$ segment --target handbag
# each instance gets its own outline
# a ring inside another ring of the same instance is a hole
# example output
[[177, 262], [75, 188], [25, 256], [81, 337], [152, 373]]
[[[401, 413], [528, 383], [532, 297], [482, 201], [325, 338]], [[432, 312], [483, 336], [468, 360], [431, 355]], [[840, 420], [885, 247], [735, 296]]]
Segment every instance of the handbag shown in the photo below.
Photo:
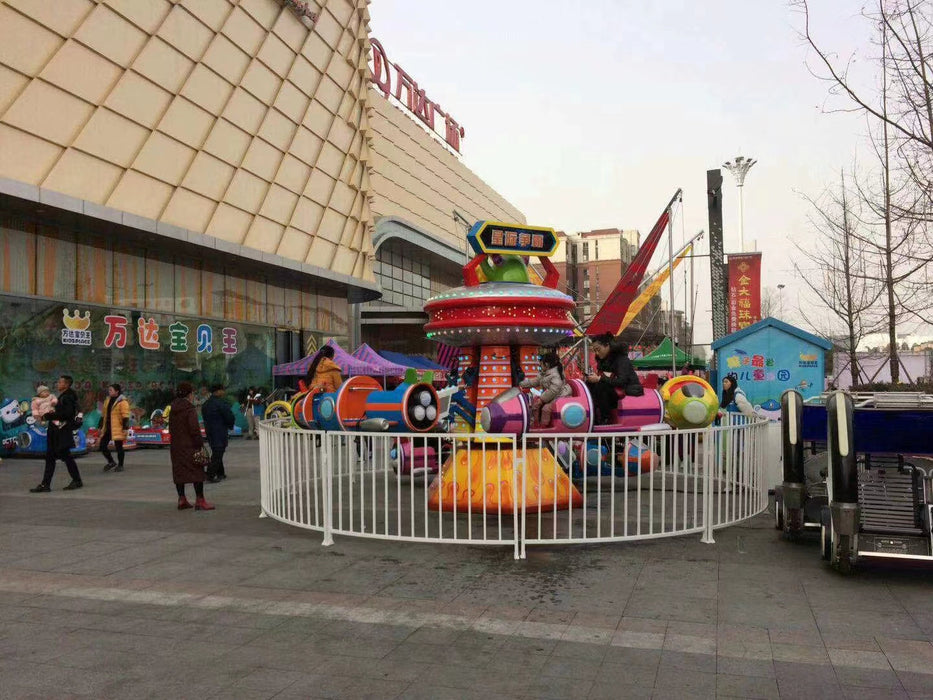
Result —
[[192, 460], [196, 467], [206, 467], [210, 461], [210, 456], [207, 450], [202, 446], [193, 453]]

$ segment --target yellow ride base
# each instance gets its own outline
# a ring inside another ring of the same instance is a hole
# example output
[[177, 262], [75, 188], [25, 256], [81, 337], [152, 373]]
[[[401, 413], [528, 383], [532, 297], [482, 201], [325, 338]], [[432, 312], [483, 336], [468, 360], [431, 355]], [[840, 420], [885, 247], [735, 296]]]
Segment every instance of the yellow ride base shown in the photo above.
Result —
[[[510, 514], [521, 505], [521, 484], [514, 488], [515, 480], [521, 477], [515, 473], [513, 450], [488, 449], [484, 452], [481, 448], [456, 452], [456, 464], [452, 464], [454, 457], [449, 457], [428, 490], [428, 507], [434, 510], [480, 513], [492, 514], [500, 512]], [[525, 504], [527, 509], [564, 509], [583, 506], [583, 497], [548, 450], [529, 450], [526, 454]]]

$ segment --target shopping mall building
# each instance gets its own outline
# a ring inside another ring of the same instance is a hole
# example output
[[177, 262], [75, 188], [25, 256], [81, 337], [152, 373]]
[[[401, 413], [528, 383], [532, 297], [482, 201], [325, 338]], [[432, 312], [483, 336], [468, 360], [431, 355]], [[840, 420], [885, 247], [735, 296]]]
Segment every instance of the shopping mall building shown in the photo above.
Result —
[[[138, 404], [158, 405], [171, 385], [183, 378], [202, 384], [221, 380], [235, 388], [270, 383], [272, 364], [297, 358], [329, 337], [350, 348], [364, 341], [383, 349], [430, 352], [422, 333], [424, 299], [457, 282], [466, 256], [465, 227], [475, 219], [523, 221], [525, 217], [465, 166], [458, 154], [465, 130], [417, 85], [417, 66], [408, 74], [370, 34], [368, 0], [55, 0], [5, 0], [0, 6], [0, 398], [30, 398], [37, 382], [51, 383], [60, 372], [74, 375], [87, 400], [109, 381], [121, 382]], [[455, 113], [456, 94], [445, 94], [442, 102]], [[440, 93], [453, 87], [428, 86]]]

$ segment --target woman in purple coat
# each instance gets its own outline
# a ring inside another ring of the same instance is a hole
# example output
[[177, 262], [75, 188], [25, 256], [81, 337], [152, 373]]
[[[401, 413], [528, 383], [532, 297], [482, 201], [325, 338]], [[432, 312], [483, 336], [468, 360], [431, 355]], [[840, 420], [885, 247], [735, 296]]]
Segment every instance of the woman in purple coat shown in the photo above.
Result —
[[178, 495], [178, 510], [184, 510], [192, 507], [185, 494], [185, 484], [193, 483], [196, 495], [195, 510], [212, 510], [216, 507], [204, 499], [203, 483], [205, 478], [204, 466], [195, 463], [194, 454], [202, 449], [203, 442], [198, 421], [197, 411], [192, 402], [194, 387], [190, 382], [183, 381], [178, 385], [175, 398], [170, 406], [169, 421], [169, 429], [171, 437], [170, 451], [173, 477]]

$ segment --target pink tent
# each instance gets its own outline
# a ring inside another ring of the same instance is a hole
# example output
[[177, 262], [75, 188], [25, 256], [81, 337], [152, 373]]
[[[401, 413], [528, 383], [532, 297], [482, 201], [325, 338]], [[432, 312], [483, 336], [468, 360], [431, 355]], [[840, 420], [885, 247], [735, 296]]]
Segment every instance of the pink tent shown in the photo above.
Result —
[[[332, 340], [326, 344], [334, 348], [334, 360], [344, 375], [352, 376], [356, 375], [375, 376], [383, 376], [383, 372], [378, 368], [349, 354]], [[273, 366], [273, 376], [302, 376], [306, 375], [311, 364], [317, 356], [317, 352], [297, 361]]]
[[363, 342], [352, 354], [353, 357], [377, 368], [376, 374], [380, 376], [399, 377], [404, 376], [408, 368], [404, 366], [390, 361], [384, 358], [377, 353], [367, 344]]

